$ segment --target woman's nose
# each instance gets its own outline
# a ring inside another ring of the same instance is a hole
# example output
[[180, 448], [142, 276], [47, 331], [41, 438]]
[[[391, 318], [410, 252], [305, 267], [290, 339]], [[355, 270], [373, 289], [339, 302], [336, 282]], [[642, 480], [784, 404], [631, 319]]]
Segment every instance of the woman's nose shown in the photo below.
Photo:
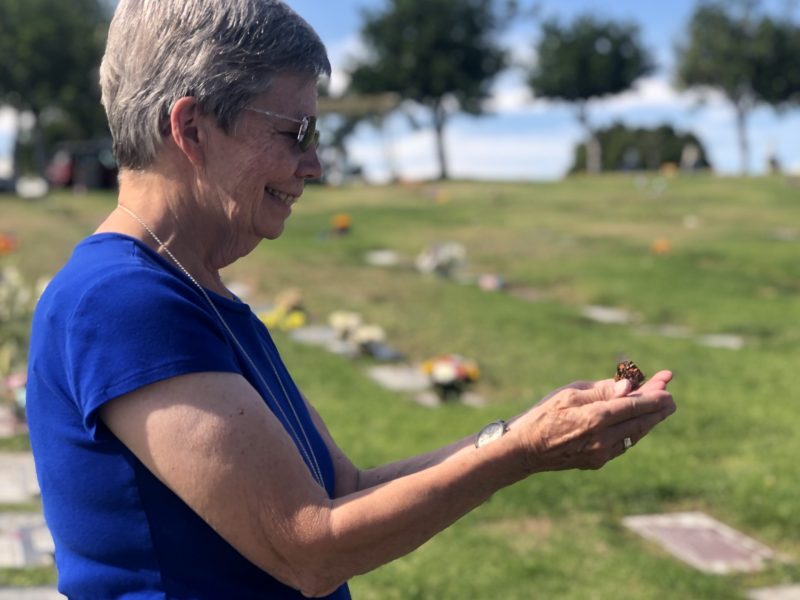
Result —
[[304, 152], [302, 154], [298, 167], [297, 175], [305, 179], [320, 179], [323, 174], [323, 168], [319, 157], [318, 148], [316, 145], [312, 145]]

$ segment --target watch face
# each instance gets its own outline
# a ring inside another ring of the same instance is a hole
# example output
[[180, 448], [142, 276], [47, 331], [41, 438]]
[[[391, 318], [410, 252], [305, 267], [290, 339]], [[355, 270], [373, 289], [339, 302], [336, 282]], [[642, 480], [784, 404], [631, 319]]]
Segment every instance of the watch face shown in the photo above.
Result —
[[482, 429], [477, 436], [476, 447], [479, 447], [497, 439], [505, 433], [505, 423], [501, 421], [497, 421], [489, 424]]

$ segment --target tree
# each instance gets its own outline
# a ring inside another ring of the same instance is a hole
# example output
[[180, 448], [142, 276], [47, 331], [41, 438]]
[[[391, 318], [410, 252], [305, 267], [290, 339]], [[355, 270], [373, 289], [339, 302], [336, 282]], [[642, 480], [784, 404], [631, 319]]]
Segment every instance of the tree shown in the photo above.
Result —
[[649, 54], [639, 41], [639, 31], [637, 25], [598, 21], [591, 16], [583, 16], [575, 20], [571, 25], [563, 26], [556, 20], [547, 21], [543, 24], [541, 37], [536, 47], [538, 57], [537, 62], [529, 74], [528, 83], [536, 96], [573, 103], [576, 107], [577, 118], [587, 134], [587, 171], [598, 172], [602, 163], [600, 147], [588, 118], [588, 102], [594, 99], [617, 94], [629, 89], [637, 79], [650, 72], [653, 67]]
[[774, 107], [779, 108], [794, 104], [800, 104], [800, 25], [789, 20], [781, 20], [762, 18], [757, 27], [756, 37], [760, 55], [762, 60], [754, 75], [753, 86], [762, 100]]
[[46, 126], [59, 135], [73, 137], [88, 137], [106, 131], [105, 120], [99, 99], [98, 70], [103, 50], [109, 15], [107, 3], [97, 0], [2, 0], [0, 4], [0, 104], [10, 105], [20, 111], [30, 111], [35, 119], [33, 134], [37, 169], [42, 173], [45, 157], [43, 131]]
[[733, 2], [705, 1], [698, 5], [690, 21], [688, 39], [677, 48], [677, 83], [682, 88], [700, 87], [715, 89], [723, 93], [734, 107], [741, 159], [741, 173], [746, 174], [749, 168], [750, 150], [747, 132], [747, 121], [752, 110], [761, 103], [779, 106], [800, 98], [799, 28], [790, 22], [778, 22], [765, 15], [758, 15], [758, 3], [751, 0], [740, 0]]
[[444, 139], [444, 131], [448, 118], [458, 109], [476, 115], [482, 113], [482, 103], [488, 96], [492, 80], [505, 66], [506, 57], [496, 40], [505, 23], [504, 17], [496, 11], [492, 0], [390, 0], [383, 10], [365, 11], [365, 21], [361, 34], [369, 51], [367, 60], [356, 65], [352, 70], [350, 88], [354, 93], [367, 94], [394, 92], [431, 110], [441, 179], [449, 178]]

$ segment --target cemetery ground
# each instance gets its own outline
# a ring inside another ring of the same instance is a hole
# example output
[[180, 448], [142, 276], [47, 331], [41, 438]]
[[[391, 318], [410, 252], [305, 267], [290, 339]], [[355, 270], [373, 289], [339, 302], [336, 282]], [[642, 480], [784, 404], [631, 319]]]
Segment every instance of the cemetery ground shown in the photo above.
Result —
[[[370, 358], [347, 358], [295, 342], [281, 331], [274, 338], [301, 388], [317, 406], [340, 444], [362, 468], [417, 453], [472, 433], [489, 421], [519, 413], [553, 388], [574, 380], [611, 377], [618, 359], [632, 359], [648, 374], [667, 367], [676, 373], [671, 386], [679, 411], [627, 454], [598, 471], [543, 473], [495, 494], [491, 500], [412, 554], [351, 582], [354, 597], [361, 600], [454, 599], [478, 597], [641, 600], [746, 599], [758, 588], [800, 584], [800, 434], [800, 396], [796, 390], [800, 348], [800, 188], [783, 178], [741, 179], [628, 175], [570, 179], [556, 183], [470, 183], [331, 188], [308, 186], [279, 241], [266, 242], [224, 274], [254, 308], [268, 304], [282, 289], [299, 288], [312, 322], [324, 323], [333, 310], [354, 310], [385, 329], [392, 346], [414, 361], [450, 351], [477, 360], [482, 374], [475, 388], [487, 402], [477, 407], [452, 402], [432, 409], [410, 401], [408, 396], [381, 388], [364, 374]], [[112, 195], [75, 196], [63, 192], [33, 202], [0, 195], [0, 230], [15, 234], [19, 248], [0, 262], [17, 265], [30, 281], [54, 272], [67, 258], [72, 245], [91, 231], [114, 205]], [[623, 525], [625, 517], [680, 512], [703, 512], [771, 548], [776, 555], [758, 571], [721, 575], [699, 571]], [[428, 245], [443, 241], [459, 242], [468, 256], [461, 275], [449, 279], [418, 273], [413, 260]], [[0, 571], [3, 585], [48, 584], [54, 577], [50, 569]], [[394, 267], [368, 265], [364, 254], [377, 249], [393, 250], [400, 259]], [[485, 291], [473, 283], [481, 273], [501, 274], [507, 285], [500, 291]], [[330, 232], [333, 217], [349, 214], [351, 229], [344, 235]], [[24, 438], [5, 443], [24, 450]], [[596, 309], [614, 319], [595, 319]], [[6, 506], [7, 510], [30, 510], [30, 506]]]

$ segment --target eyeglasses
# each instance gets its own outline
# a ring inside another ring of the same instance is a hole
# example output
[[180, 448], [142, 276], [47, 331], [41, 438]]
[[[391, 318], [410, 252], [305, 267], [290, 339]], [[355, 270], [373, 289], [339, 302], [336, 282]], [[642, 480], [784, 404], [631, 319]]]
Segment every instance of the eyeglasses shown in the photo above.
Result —
[[314, 116], [306, 116], [301, 119], [298, 119], [269, 111], [250, 107], [246, 107], [245, 110], [283, 119], [301, 124], [297, 134], [297, 141], [301, 151], [305, 152], [313, 144], [316, 148], [319, 143], [320, 134], [316, 127], [317, 118]]

